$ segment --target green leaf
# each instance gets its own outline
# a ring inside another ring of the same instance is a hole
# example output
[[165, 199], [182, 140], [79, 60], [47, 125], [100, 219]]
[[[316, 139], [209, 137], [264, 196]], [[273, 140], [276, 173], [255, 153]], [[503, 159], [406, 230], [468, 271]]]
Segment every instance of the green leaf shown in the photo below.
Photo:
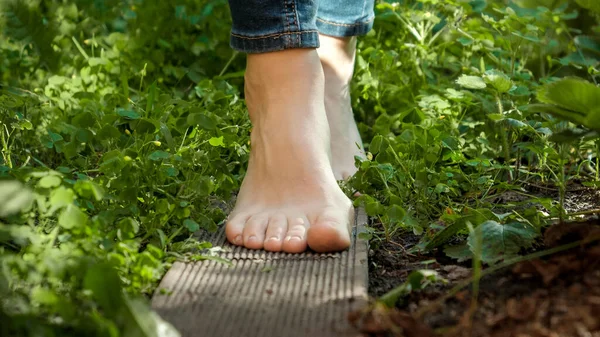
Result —
[[216, 146], [220, 146], [224, 147], [225, 146], [224, 141], [224, 137], [222, 136], [218, 137], [211, 137], [209, 140], [209, 144], [216, 147]]
[[470, 89], [485, 89], [487, 86], [485, 82], [481, 77], [475, 76], [461, 75], [456, 81], [456, 83], [465, 88]]
[[62, 186], [56, 189], [51, 192], [49, 201], [50, 207], [49, 213], [51, 214], [55, 212], [55, 211], [73, 203], [75, 199], [75, 194], [72, 189], [66, 188]]
[[441, 231], [436, 234], [427, 244], [424, 248], [428, 251], [444, 244], [451, 238], [455, 235], [460, 231], [466, 227], [466, 223], [463, 221], [458, 221], [446, 227]]
[[376, 135], [372, 140], [369, 146], [369, 151], [374, 155], [380, 152], [384, 139], [382, 135]]
[[0, 181], [0, 217], [6, 217], [20, 212], [25, 209], [30, 207], [33, 201], [33, 193], [21, 183], [14, 180], [10, 180], [8, 181]]
[[111, 125], [104, 125], [97, 134], [98, 138], [98, 139], [103, 140], [118, 138], [121, 134], [117, 128]]
[[405, 282], [399, 286], [393, 289], [379, 298], [379, 302], [380, 302], [389, 307], [394, 307], [401, 298], [408, 295], [413, 291], [422, 290], [432, 284], [440, 282], [444, 283], [448, 282], [443, 278], [434, 270], [416, 270], [410, 273]]
[[169, 158], [171, 155], [167, 152], [159, 150], [158, 150], [156, 151], [155, 151], [148, 156], [149, 159], [155, 161], [160, 161], [160, 160]]
[[124, 305], [122, 311], [124, 311], [123, 315], [128, 323], [124, 326], [123, 336], [132, 337], [181, 337], [180, 333], [169, 323], [160, 318], [156, 313], [152, 311], [148, 305], [140, 299], [133, 299], [125, 298]]
[[118, 222], [118, 235], [120, 240], [133, 239], [139, 231], [140, 226], [138, 222], [133, 218], [127, 217]]
[[398, 222], [402, 220], [406, 214], [406, 210], [398, 205], [392, 205], [387, 209], [387, 213], [386, 213], [388, 217], [391, 222]]
[[74, 184], [74, 189], [77, 193], [79, 195], [85, 198], [92, 199], [98, 201], [102, 200], [104, 195], [104, 191], [102, 187], [89, 180], [79, 180]]
[[66, 229], [71, 229], [85, 225], [88, 219], [87, 215], [83, 212], [78, 207], [73, 204], [68, 204], [58, 218], [58, 222], [60, 226]]
[[596, 0], [576, 0], [576, 1], [580, 6], [584, 8], [592, 11], [596, 13], [596, 14], [600, 14], [600, 2], [599, 2]]
[[449, 257], [455, 259], [460, 263], [472, 259], [473, 255], [469, 247], [466, 243], [463, 244], [451, 246], [446, 246], [444, 249], [444, 253]]
[[38, 187], [43, 188], [50, 188], [55, 187], [60, 185], [62, 181], [60, 177], [55, 175], [50, 175], [43, 177], [38, 183]]
[[91, 291], [94, 299], [100, 306], [107, 315], [116, 315], [122, 308], [124, 304], [123, 294], [121, 288], [121, 281], [117, 273], [113, 267], [108, 264], [97, 264], [88, 269], [85, 275], [83, 284], [84, 288]]
[[33, 130], [33, 125], [29, 120], [25, 119], [21, 119], [15, 123], [12, 124], [13, 127], [20, 130]]
[[591, 129], [600, 130], [600, 123], [598, 123], [596, 118], [600, 116], [600, 88], [591, 83], [579, 78], [568, 77], [546, 85], [538, 92], [538, 98], [541, 102], [554, 105], [561, 109], [548, 109], [549, 113], [557, 114], [560, 117], [565, 118], [571, 121], [585, 126]]
[[552, 115], [572, 122], [576, 124], [583, 125], [585, 120], [585, 116], [579, 113], [565, 109], [555, 105], [549, 104], [530, 104], [524, 109], [530, 112], [547, 113]]
[[187, 118], [187, 121], [188, 125], [197, 125], [206, 130], [215, 130], [216, 128], [216, 123], [208, 115], [201, 113], [192, 113], [194, 114], [190, 114]]
[[506, 93], [512, 88], [513, 84], [509, 77], [501, 71], [495, 70], [490, 70], [485, 73], [483, 77], [484, 77], [485, 82], [493, 87], [500, 93]]
[[493, 263], [516, 256], [521, 249], [531, 247], [535, 239], [538, 235], [538, 231], [531, 226], [520, 223], [501, 224], [492, 220], [488, 220], [477, 227], [474, 231], [470, 233], [467, 241], [472, 253], [475, 247], [477, 237], [481, 237], [482, 247], [482, 252], [481, 260], [486, 263]]
[[191, 232], [195, 232], [199, 230], [200, 229], [200, 225], [193, 220], [191, 219], [186, 219], [183, 221], [183, 225]]
[[118, 109], [117, 110], [117, 115], [129, 119], [138, 119], [142, 117], [136, 112], [132, 110]]
[[31, 292], [31, 300], [35, 303], [43, 305], [50, 306], [56, 305], [59, 301], [59, 296], [55, 292], [51, 290], [46, 288], [42, 288], [41, 286], [36, 286], [38, 287], [33, 288]]
[[548, 139], [554, 142], [561, 143], [569, 143], [576, 142], [580, 141], [585, 138], [590, 139], [596, 139], [600, 138], [600, 131], [593, 131], [578, 129], [566, 129], [555, 133]]

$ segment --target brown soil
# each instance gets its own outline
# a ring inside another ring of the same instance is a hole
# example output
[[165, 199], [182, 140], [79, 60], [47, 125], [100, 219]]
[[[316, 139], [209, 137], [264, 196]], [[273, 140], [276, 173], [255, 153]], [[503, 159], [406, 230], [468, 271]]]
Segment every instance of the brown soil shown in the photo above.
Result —
[[[479, 293], [477, 299], [473, 301], [471, 284], [467, 282], [472, 275], [470, 262], [458, 264], [439, 251], [426, 256], [407, 254], [420, 238], [410, 234], [399, 235], [392, 241], [386, 242], [370, 252], [370, 292], [375, 299], [405, 282], [407, 277], [413, 270], [432, 269], [449, 281], [445, 284], [435, 284], [421, 291], [414, 291], [392, 310], [376, 302], [369, 308], [351, 315], [351, 321], [364, 332], [364, 336], [391, 336], [426, 337], [430, 336], [557, 337], [570, 336], [585, 337], [600, 337], [600, 218], [588, 217], [583, 221], [555, 225], [544, 231], [544, 242], [540, 242], [539, 251], [581, 240], [585, 242], [574, 248], [541, 258], [521, 262], [484, 277], [479, 282]], [[578, 212], [596, 208], [600, 205], [597, 190], [580, 194], [583, 202], [572, 201], [580, 197], [572, 193], [568, 202], [575, 206], [570, 212]], [[469, 284], [455, 293], [449, 291], [459, 283]]]

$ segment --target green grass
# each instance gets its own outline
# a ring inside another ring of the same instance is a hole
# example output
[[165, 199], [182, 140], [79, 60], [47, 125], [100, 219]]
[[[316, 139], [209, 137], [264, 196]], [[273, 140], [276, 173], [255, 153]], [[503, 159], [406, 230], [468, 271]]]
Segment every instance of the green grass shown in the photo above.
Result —
[[[156, 336], [160, 320], [148, 310], [147, 300], [173, 261], [203, 259], [211, 246], [191, 237], [196, 230], [215, 230], [224, 219], [232, 196], [238, 190], [248, 159], [250, 126], [242, 96], [245, 58], [228, 47], [230, 20], [226, 1], [117, 1], [1, 0], [0, 5], [0, 148], [0, 315], [2, 336]], [[375, 29], [360, 40], [352, 95], [355, 114], [369, 154], [367, 161], [356, 161], [360, 172], [343, 186], [350, 196], [356, 190], [363, 194], [354, 201], [379, 223], [366, 233], [373, 246], [405, 230], [421, 235], [420, 250], [442, 249], [451, 257], [470, 260], [476, 236], [484, 239], [476, 260], [493, 265], [518, 256], [524, 247], [531, 247], [551, 218], [570, 218], [563, 206], [565, 188], [575, 179], [590, 187], [600, 187], [597, 95], [600, 58], [598, 9], [593, 1], [530, 0], [420, 1], [378, 2]], [[526, 196], [527, 203], [499, 205], [492, 201], [506, 190]], [[530, 194], [532, 184], [559, 189], [559, 199]]]

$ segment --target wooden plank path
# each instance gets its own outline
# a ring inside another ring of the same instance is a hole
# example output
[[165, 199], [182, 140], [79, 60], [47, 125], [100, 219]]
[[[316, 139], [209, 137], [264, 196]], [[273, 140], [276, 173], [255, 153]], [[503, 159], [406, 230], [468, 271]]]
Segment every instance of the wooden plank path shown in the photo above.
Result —
[[351, 249], [333, 254], [319, 254], [311, 252], [300, 254], [277, 253], [249, 250], [231, 245], [225, 239], [224, 230], [203, 239], [223, 248], [219, 255], [232, 261], [233, 266], [210, 260], [191, 263], [176, 262], [163, 279], [152, 301], [153, 308], [180, 331], [183, 337], [259, 337], [275, 336], [280, 337], [316, 337], [361, 336], [348, 323], [347, 316], [350, 311], [361, 308], [368, 299], [368, 243], [358, 238], [358, 233], [362, 232], [367, 222], [367, 217], [362, 209], [356, 212]]

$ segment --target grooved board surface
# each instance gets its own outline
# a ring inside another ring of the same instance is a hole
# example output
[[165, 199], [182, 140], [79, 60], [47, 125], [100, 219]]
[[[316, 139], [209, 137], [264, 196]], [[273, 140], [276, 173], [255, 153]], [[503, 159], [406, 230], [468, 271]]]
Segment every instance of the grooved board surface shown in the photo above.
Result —
[[348, 323], [347, 314], [365, 304], [367, 300], [368, 271], [367, 254], [367, 242], [356, 238], [368, 219], [361, 209], [356, 214], [352, 238], [352, 247], [344, 252], [332, 254], [320, 254], [309, 252], [301, 254], [274, 253], [262, 251], [255, 251], [233, 246], [226, 242], [224, 230], [204, 239], [224, 248], [218, 255], [231, 260], [233, 267], [213, 260], [190, 263], [176, 262], [162, 281], [152, 301], [153, 308], [180, 331], [183, 337], [243, 337], [268, 336], [289, 337], [312, 336], [319, 337], [360, 336]]

